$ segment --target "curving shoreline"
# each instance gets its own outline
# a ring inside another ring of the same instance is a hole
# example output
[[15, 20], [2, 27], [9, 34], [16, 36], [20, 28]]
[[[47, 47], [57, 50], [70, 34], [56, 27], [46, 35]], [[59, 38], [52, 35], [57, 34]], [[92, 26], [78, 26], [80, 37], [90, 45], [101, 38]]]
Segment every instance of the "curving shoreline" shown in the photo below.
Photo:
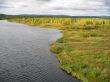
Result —
[[[13, 23], [5, 21], [0, 21], [0, 26], [3, 26], [1, 27], [0, 28], [0, 57], [1, 55], [0, 60], [0, 81], [3, 82], [13, 82], [17, 81], [26, 82], [37, 82], [35, 81], [42, 82], [80, 82], [65, 73], [58, 67], [58, 63], [54, 55], [50, 52], [49, 48], [49, 44], [58, 38], [60, 33], [56, 29], [38, 28], [31, 28], [31, 26], [23, 25], [24, 24]], [[4, 71], [4, 75], [2, 74]], [[56, 38], [53, 38], [54, 37]]]
[[[103, 82], [107, 81], [108, 82], [110, 81], [109, 78], [110, 71], [109, 70], [110, 66], [109, 63], [110, 65], [109, 59], [110, 61], [110, 56], [106, 54], [110, 53], [109, 52], [108, 50], [110, 46], [110, 39], [109, 37], [110, 33], [109, 31], [110, 21], [109, 19], [97, 18], [75, 18], [67, 17], [69, 18], [55, 17], [31, 17], [25, 16], [27, 17], [17, 17], [9, 19], [9, 21], [16, 22], [24, 24], [31, 26], [38, 26], [48, 28], [56, 28], [62, 31], [63, 37], [58, 39], [55, 43], [51, 44], [51, 51], [57, 54], [56, 56], [60, 63], [61, 68], [69, 74], [76, 77], [84, 82], [90, 82], [88, 81], [95, 82]], [[101, 44], [106, 43], [103, 45]], [[102, 60], [99, 62], [97, 61]], [[106, 48], [107, 50], [104, 49]], [[106, 69], [106, 73], [105, 71]]]

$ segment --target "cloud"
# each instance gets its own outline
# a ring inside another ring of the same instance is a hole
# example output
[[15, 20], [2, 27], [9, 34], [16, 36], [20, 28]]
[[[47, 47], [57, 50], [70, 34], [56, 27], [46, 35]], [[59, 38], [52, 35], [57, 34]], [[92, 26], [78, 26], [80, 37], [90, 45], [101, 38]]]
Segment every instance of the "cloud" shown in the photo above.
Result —
[[62, 15], [60, 14], [65, 15], [109, 15], [110, 11], [109, 12], [110, 8], [110, 1], [108, 0], [3, 0], [5, 1], [0, 1], [0, 13], [12, 14], [13, 11], [15, 12], [14, 14], [58, 14]]
[[106, 4], [108, 4], [106, 5], [110, 7], [110, 0], [106, 0], [105, 3]]
[[110, 13], [110, 0], [106, 0], [105, 3], [105, 4], [107, 7], [107, 8], [109, 11]]

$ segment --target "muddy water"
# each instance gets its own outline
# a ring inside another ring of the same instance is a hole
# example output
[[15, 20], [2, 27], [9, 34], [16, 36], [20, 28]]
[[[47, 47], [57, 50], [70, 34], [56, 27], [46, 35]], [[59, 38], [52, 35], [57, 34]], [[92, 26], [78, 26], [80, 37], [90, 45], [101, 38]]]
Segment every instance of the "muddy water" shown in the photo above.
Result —
[[56, 59], [54, 54], [50, 52], [49, 48], [49, 44], [54, 41], [61, 36], [60, 32], [59, 31], [55, 29], [39, 28], [33, 28], [29, 26], [23, 25], [24, 24], [11, 23], [5, 20], [1, 20], [0, 23], [0, 82], [80, 82], [65, 73], [58, 67], [58, 63]]

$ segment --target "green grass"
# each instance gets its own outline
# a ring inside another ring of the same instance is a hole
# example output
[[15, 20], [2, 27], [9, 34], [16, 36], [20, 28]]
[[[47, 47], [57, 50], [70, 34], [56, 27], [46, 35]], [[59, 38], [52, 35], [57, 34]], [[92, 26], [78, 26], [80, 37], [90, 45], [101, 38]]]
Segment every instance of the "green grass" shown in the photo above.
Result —
[[18, 17], [10, 19], [9, 20], [9, 21], [22, 23], [25, 24], [33, 26], [38, 26], [42, 27], [55, 28], [60, 29], [63, 35], [63, 37], [59, 39], [54, 43], [52, 43], [50, 47], [52, 52], [56, 53], [58, 55], [56, 55], [59, 61], [60, 65], [61, 68], [69, 74], [70, 74], [75, 77], [76, 77], [84, 82], [110, 82], [110, 19], [106, 19], [90, 18], [69, 18], [51, 17], [38, 17], [34, 18], [30, 17], [24, 17], [16, 18]]

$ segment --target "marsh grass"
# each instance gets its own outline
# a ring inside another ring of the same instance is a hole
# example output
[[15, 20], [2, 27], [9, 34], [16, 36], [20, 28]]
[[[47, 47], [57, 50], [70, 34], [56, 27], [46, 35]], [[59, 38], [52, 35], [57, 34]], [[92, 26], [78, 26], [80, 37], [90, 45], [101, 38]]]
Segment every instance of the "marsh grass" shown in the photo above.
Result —
[[25, 24], [34, 26], [38, 26], [52, 28], [56, 28], [61, 30], [63, 35], [63, 37], [59, 39], [54, 43], [52, 43], [50, 47], [52, 52], [56, 53], [58, 55], [56, 55], [60, 63], [60, 67], [69, 74], [70, 74], [75, 77], [76, 77], [84, 82], [110, 82], [110, 19], [88, 18], [69, 18], [51, 17], [33, 17], [35, 18], [29, 17], [17, 17], [15, 18], [9, 19], [9, 21], [17, 22]]

